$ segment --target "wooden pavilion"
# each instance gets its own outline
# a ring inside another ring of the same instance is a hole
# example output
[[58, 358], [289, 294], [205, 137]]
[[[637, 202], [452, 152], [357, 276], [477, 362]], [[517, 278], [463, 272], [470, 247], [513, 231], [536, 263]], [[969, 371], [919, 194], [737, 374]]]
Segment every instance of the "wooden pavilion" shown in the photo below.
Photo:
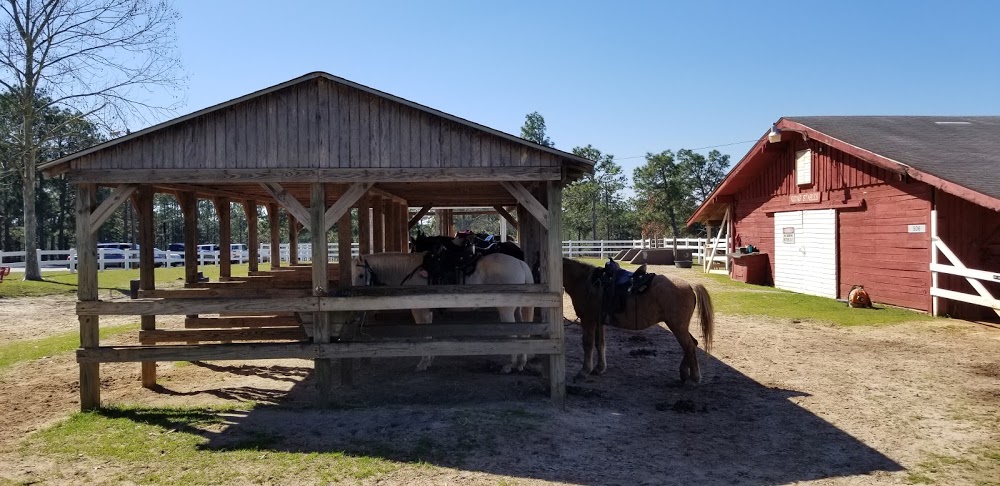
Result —
[[[142, 385], [155, 386], [157, 361], [313, 358], [320, 400], [330, 400], [335, 387], [334, 360], [340, 360], [341, 380], [350, 380], [354, 358], [442, 355], [498, 355], [524, 353], [543, 355], [553, 401], [560, 406], [566, 398], [561, 286], [561, 187], [593, 170], [594, 163], [319, 71], [131, 134], [43, 165], [46, 177], [64, 174], [77, 190], [78, 306], [81, 342], [79, 350], [81, 409], [100, 407], [100, 362], [141, 362]], [[462, 286], [351, 288], [351, 210], [357, 210], [360, 253], [407, 250], [408, 229], [434, 207], [491, 206], [518, 229], [519, 242], [531, 260], [540, 261], [541, 284], [518, 286]], [[120, 302], [100, 301], [97, 289], [96, 230], [127, 199], [137, 206], [140, 228], [140, 298]], [[412, 318], [387, 327], [382, 337], [356, 333], [356, 312], [462, 307], [533, 306], [541, 309], [542, 323], [413, 326]], [[174, 193], [184, 211], [185, 288], [169, 290], [154, 288], [153, 193]], [[312, 265], [282, 265], [276, 257], [269, 272], [258, 271], [257, 205], [267, 206], [272, 254], [277, 256], [279, 210], [311, 232]], [[199, 282], [197, 268], [197, 199], [213, 200], [220, 220], [220, 282]], [[233, 202], [245, 205], [249, 226], [250, 273], [248, 277], [233, 277], [230, 268], [230, 209]], [[141, 315], [138, 346], [101, 346], [98, 331], [101, 315]], [[186, 315], [185, 329], [156, 329], [157, 315]], [[335, 226], [339, 248], [337, 263], [330, 263], [326, 234]], [[113, 188], [109, 197], [97, 202], [98, 186]], [[301, 330], [301, 320], [312, 320], [311, 339]], [[421, 208], [409, 219], [409, 207]], [[516, 216], [504, 208], [516, 206]]]

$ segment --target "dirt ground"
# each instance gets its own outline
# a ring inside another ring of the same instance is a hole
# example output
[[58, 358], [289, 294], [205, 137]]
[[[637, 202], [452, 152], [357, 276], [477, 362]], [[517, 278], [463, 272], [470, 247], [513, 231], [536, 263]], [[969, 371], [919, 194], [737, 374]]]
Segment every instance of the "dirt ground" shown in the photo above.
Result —
[[[268, 447], [287, 452], [342, 451], [406, 461], [422, 460], [440, 468], [408, 467], [370, 481], [382, 484], [528, 484], [552, 482], [586, 484], [903, 484], [920, 480], [932, 463], [973, 463], [975, 467], [935, 468], [930, 475], [941, 484], [973, 483], [1000, 477], [1000, 464], [973, 461], [982, 448], [1000, 445], [1000, 329], [963, 321], [943, 320], [878, 327], [845, 328], [816, 323], [719, 314], [713, 355], [700, 354], [704, 382], [696, 387], [678, 387], [679, 349], [671, 334], [660, 327], [637, 333], [608, 329], [608, 373], [581, 381], [571, 381], [581, 365], [580, 329], [567, 321], [569, 396], [565, 412], [551, 407], [535, 360], [524, 374], [499, 375], [505, 357], [437, 358], [431, 371], [415, 372], [416, 359], [388, 359], [359, 364], [355, 386], [341, 387], [335, 407], [313, 409], [312, 363], [305, 360], [160, 364], [160, 387], [149, 391], [138, 386], [138, 364], [102, 364], [102, 398], [106, 404], [190, 405], [252, 401], [262, 406], [233, 416], [229, 427], [205, 434], [210, 445], [221, 447], [261, 433], [278, 438]], [[87, 484], [107, 480], [105, 473], [84, 462], [77, 466], [27, 454], [17, 445], [32, 432], [52, 425], [78, 409], [78, 368], [69, 353], [15, 366], [0, 377], [0, 479], [44, 482], [54, 468]], [[75, 329], [72, 299], [0, 299], [0, 343]], [[693, 271], [661, 267], [651, 271], [702, 281], [712, 289], [712, 281]], [[566, 319], [575, 319], [567, 298]], [[116, 338], [120, 343], [136, 339], [132, 335]], [[280, 483], [296, 483], [295, 478], [281, 478]], [[420, 458], [411, 452], [425, 445]]]

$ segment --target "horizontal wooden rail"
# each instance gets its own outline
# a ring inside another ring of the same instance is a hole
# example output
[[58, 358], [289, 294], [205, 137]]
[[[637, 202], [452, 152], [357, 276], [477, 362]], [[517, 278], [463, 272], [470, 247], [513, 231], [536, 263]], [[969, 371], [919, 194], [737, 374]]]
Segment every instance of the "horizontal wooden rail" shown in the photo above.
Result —
[[297, 318], [293, 316], [242, 316], [238, 317], [220, 317], [216, 318], [194, 317], [186, 318], [184, 326], [189, 329], [222, 328], [259, 327], [290, 327], [299, 326], [300, 324]]
[[453, 356], [527, 354], [546, 355], [562, 353], [562, 342], [557, 339], [521, 339], [502, 341], [446, 341], [367, 343], [334, 343], [324, 344], [302, 343], [252, 343], [102, 347], [77, 350], [77, 361], [81, 363], [102, 363], [117, 362], [235, 360], [262, 359], [288, 359], [293, 358], [314, 359], [363, 358], [420, 356]]
[[358, 334], [362, 339], [366, 337], [379, 338], [419, 338], [488, 337], [531, 336], [543, 336], [549, 333], [549, 325], [545, 323], [510, 323], [476, 324], [450, 323], [448, 324], [421, 324], [375, 325], [362, 327]]
[[247, 341], [270, 340], [292, 340], [301, 341], [308, 338], [302, 329], [298, 327], [277, 327], [273, 328], [221, 329], [173, 330], [145, 330], [139, 332], [139, 343], [146, 345], [167, 342], [220, 341]]
[[286, 298], [204, 299], [183, 298], [179, 299], [139, 299], [118, 302], [102, 301], [77, 302], [77, 315], [177, 315], [231, 313], [309, 312], [342, 311], [367, 311], [409, 309], [513, 307], [556, 307], [562, 305], [562, 295], [558, 293], [466, 293], [462, 294], [420, 294], [392, 296], [314, 297]]
[[290, 298], [311, 297], [311, 292], [305, 289], [259, 288], [250, 289], [235, 286], [228, 288], [217, 287], [213, 288], [156, 289], [139, 291], [139, 297], [152, 299], [156, 298], [167, 299], [213, 299], [228, 298], [249, 299], [272, 298]]

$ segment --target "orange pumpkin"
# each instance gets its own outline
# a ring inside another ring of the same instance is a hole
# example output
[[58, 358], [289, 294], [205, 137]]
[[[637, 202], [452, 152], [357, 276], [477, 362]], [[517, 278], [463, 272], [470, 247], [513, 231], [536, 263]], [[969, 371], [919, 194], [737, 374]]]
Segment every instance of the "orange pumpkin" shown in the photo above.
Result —
[[856, 308], [867, 308], [873, 306], [870, 297], [865, 289], [860, 285], [852, 288], [848, 297], [849, 306]]

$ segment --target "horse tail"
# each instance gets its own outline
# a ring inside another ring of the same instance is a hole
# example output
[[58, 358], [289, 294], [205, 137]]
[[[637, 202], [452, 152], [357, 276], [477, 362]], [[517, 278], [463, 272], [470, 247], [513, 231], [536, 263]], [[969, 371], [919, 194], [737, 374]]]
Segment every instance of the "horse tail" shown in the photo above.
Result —
[[714, 332], [714, 308], [707, 290], [702, 284], [695, 284], [692, 287], [696, 296], [697, 306], [706, 353], [711, 351]]

